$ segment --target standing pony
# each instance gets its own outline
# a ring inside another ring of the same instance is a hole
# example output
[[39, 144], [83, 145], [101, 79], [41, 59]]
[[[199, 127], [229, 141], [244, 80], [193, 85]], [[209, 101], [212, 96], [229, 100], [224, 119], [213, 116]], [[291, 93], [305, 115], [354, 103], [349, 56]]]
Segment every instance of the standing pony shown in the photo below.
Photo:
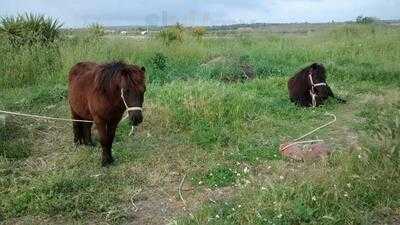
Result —
[[340, 102], [345, 103], [346, 101], [335, 96], [329, 86], [326, 82], [326, 69], [322, 64], [314, 63], [295, 74], [288, 82], [288, 87], [290, 100], [298, 105], [305, 107], [316, 107], [322, 104], [330, 97], [334, 98]]
[[[69, 74], [69, 102], [73, 120], [86, 120], [94, 122], [99, 133], [102, 150], [102, 165], [105, 166], [110, 164], [114, 161], [112, 156], [111, 149], [117, 126], [125, 111], [128, 110], [128, 114], [130, 121], [133, 126], [139, 125], [143, 121], [142, 106], [144, 99], [144, 93], [146, 89], [145, 82], [145, 68], [134, 65], [129, 65], [122, 62], [114, 62], [106, 64], [98, 64], [91, 62], [82, 62], [73, 66]], [[93, 145], [91, 137], [91, 131], [92, 123], [83, 121], [74, 121], [73, 125], [74, 141], [76, 144]]]

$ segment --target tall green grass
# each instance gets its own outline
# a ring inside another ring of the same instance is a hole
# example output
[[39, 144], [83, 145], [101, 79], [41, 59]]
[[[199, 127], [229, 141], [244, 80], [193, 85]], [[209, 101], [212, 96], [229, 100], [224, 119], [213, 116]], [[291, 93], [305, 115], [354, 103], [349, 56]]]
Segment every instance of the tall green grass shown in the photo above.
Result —
[[[209, 79], [230, 76], [237, 76], [241, 71], [234, 66], [238, 64], [240, 58], [247, 56], [258, 77], [281, 76], [287, 76], [308, 63], [318, 61], [327, 64], [330, 75], [345, 81], [356, 82], [366, 80], [384, 84], [399, 84], [396, 74], [398, 70], [399, 48], [396, 42], [400, 35], [398, 29], [369, 25], [345, 26], [324, 31], [306, 36], [287, 36], [279, 37], [265, 33], [243, 37], [241, 42], [231, 38], [209, 39], [199, 43], [194, 39], [188, 39], [181, 43], [173, 43], [169, 46], [165, 46], [157, 39], [139, 41], [107, 39], [91, 41], [72, 37], [48, 47], [38, 46], [26, 49], [15, 49], [5, 43], [0, 46], [3, 53], [1, 57], [1, 69], [2, 73], [1, 86], [19, 87], [48, 81], [65, 82], [68, 70], [75, 63], [85, 60], [91, 60], [102, 62], [118, 59], [122, 59], [134, 63], [141, 64], [149, 68], [149, 80], [159, 83], [169, 82], [177, 79], [200, 78]], [[162, 71], [158, 70], [152, 59], [157, 52], [167, 56], [167, 68]], [[219, 56], [221, 60], [215, 63], [206, 64]]]
[[[119, 126], [113, 148], [117, 162], [113, 167], [104, 170], [100, 169], [97, 149], [73, 148], [70, 124], [46, 123], [27, 119], [6, 117], [6, 127], [0, 127], [0, 218], [9, 223], [35, 218], [41, 219], [74, 218], [74, 222], [105, 221], [109, 223], [124, 223], [132, 219], [131, 201], [143, 199], [131, 197], [152, 186], [175, 185], [170, 181], [178, 179], [171, 172], [186, 172], [195, 189], [229, 187], [238, 191], [228, 199], [205, 205], [191, 217], [179, 218], [180, 224], [372, 224], [377, 220], [396, 215], [399, 206], [398, 94], [400, 67], [399, 28], [373, 25], [347, 25], [331, 27], [303, 35], [280, 35], [263, 32], [215, 38], [205, 36], [201, 42], [187, 36], [182, 43], [171, 43], [167, 46], [158, 39], [135, 40], [110, 37], [89, 38], [87, 34], [74, 34], [47, 46], [33, 45], [28, 48], [16, 48], [3, 40], [0, 45], [0, 109], [63, 117], [69, 117], [67, 98], [67, 76], [70, 68], [79, 61], [105, 62], [119, 59], [146, 66], [148, 88], [145, 99], [145, 120], [137, 136], [128, 138], [129, 124], [123, 123]], [[338, 95], [348, 99], [348, 104], [339, 105], [332, 101], [318, 109], [304, 109], [294, 106], [288, 99], [286, 85], [288, 77], [302, 67], [316, 61], [324, 63], [328, 70], [328, 81]], [[315, 135], [326, 140], [338, 152], [327, 161], [314, 164], [297, 164], [283, 161], [277, 150], [282, 140], [293, 139], [325, 122], [325, 110], [338, 114], [338, 124]], [[252, 67], [257, 78], [250, 81], [239, 79], [242, 75], [242, 62]], [[360, 149], [349, 147], [344, 139], [354, 131], [360, 138]], [[250, 172], [242, 173], [244, 165], [250, 168]]]

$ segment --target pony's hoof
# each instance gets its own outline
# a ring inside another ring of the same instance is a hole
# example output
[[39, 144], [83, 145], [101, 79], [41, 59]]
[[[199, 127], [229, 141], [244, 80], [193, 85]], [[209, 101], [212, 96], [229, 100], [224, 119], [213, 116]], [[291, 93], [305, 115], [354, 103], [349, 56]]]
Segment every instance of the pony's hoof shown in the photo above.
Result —
[[96, 147], [96, 143], [95, 143], [91, 141], [87, 143], [85, 143], [86, 146], [91, 147]]
[[103, 158], [102, 162], [102, 166], [105, 167], [109, 166], [113, 164], [114, 160], [113, 158], [109, 159], [105, 159], [105, 161]]

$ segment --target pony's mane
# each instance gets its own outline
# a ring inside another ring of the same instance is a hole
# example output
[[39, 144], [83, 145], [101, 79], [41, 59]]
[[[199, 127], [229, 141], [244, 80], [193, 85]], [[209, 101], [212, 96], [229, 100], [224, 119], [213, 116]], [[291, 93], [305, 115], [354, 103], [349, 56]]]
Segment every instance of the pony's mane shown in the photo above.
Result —
[[318, 76], [322, 76], [323, 79], [326, 79], [326, 70], [323, 64], [315, 63], [314, 63], [311, 65], [306, 67], [300, 71], [295, 75], [298, 77], [307, 78], [309, 74], [309, 71], [312, 70], [317, 73]]
[[134, 65], [129, 65], [122, 61], [114, 61], [116, 62], [112, 62], [104, 64], [99, 65], [99, 73], [98, 73], [96, 78], [95, 79], [95, 83], [96, 89], [105, 92], [110, 89], [112, 84], [114, 80], [119, 79], [121, 78], [123, 74], [131, 73], [135, 74], [134, 79], [130, 76], [128, 76], [132, 79], [128, 79], [129, 82], [133, 82], [133, 84], [136, 84], [141, 81], [144, 80], [143, 71], [138, 66]]

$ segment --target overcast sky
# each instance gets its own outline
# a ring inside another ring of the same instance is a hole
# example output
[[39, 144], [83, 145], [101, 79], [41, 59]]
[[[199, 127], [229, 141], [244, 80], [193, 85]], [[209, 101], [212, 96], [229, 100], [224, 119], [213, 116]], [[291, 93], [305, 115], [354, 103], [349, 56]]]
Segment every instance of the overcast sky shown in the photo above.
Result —
[[0, 16], [13, 15], [17, 13], [30, 12], [45, 14], [60, 19], [68, 27], [77, 27], [86, 26], [92, 23], [100, 23], [104, 25], [161, 25], [165, 23], [172, 24], [178, 21], [186, 25], [207, 25], [261, 22], [273, 23], [290, 22], [316, 22], [343, 21], [353, 20], [359, 15], [371, 16], [383, 19], [400, 19], [400, 0], [242, 0], [172, 0], [168, 1], [160, 0], [55, 0], [0, 0]]

